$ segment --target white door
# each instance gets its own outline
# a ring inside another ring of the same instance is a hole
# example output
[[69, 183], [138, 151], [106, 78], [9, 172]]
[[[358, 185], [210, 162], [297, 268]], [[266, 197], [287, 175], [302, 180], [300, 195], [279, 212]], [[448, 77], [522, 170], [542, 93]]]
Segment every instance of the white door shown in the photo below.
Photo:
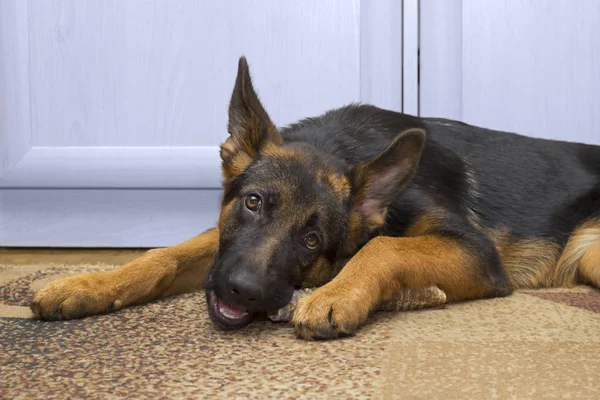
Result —
[[[256, 89], [275, 123], [281, 126], [350, 102], [367, 102], [391, 109], [416, 108], [417, 1], [304, 0], [288, 1], [161, 0], [95, 1], [65, 0], [2, 0], [0, 10], [0, 246], [105, 246], [120, 247], [173, 245], [215, 224], [220, 202], [220, 165], [217, 146], [226, 138], [227, 109], [240, 54], [248, 58]], [[404, 6], [413, 21], [407, 25], [411, 42], [402, 43]], [[403, 69], [409, 77], [411, 92], [403, 97]], [[402, 47], [416, 50], [403, 58]]]
[[457, 1], [435, 0], [422, 0], [420, 4], [420, 115], [425, 116], [437, 116], [446, 117], [485, 127], [521, 133], [530, 136], [600, 144], [600, 0], [514, 0], [492, 1], [468, 0]]

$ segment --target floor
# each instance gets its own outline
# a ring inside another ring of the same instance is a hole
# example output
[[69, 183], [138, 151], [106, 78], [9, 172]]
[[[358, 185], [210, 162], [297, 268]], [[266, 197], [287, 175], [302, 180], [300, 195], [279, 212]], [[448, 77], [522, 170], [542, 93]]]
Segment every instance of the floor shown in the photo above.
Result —
[[121, 310], [115, 313], [72, 321], [42, 322], [32, 319], [28, 307], [33, 292], [43, 284], [66, 274], [107, 270], [139, 256], [145, 250], [59, 250], [1, 249], [0, 257], [0, 399], [127, 398], [283, 398], [288, 399], [375, 398], [480, 399], [501, 398], [562, 398], [581, 399], [600, 398], [598, 379], [600, 375], [600, 292], [586, 287], [563, 290], [527, 291], [504, 298], [454, 304], [435, 310], [378, 314], [356, 336], [342, 340], [325, 342], [308, 342], [296, 339], [289, 325], [257, 321], [240, 331], [224, 332], [215, 329], [207, 314], [204, 294], [192, 293]]
[[71, 265], [77, 264], [98, 263], [111, 264], [116, 265], [128, 262], [138, 257], [148, 249], [43, 249], [21, 248], [6, 248], [0, 247], [0, 264], [16, 264], [20, 265], [38, 263], [57, 263]]

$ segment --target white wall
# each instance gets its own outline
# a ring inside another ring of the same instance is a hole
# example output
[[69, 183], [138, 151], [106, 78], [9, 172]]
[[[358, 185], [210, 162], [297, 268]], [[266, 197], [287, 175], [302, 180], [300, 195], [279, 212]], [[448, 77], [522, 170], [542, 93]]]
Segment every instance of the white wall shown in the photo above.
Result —
[[421, 5], [421, 71], [420, 108], [422, 116], [444, 116], [487, 127], [522, 133], [530, 136], [600, 144], [600, 2], [596, 0], [500, 0], [490, 1], [468, 0], [457, 1], [435, 0], [422, 0]]
[[247, 55], [258, 93], [275, 123], [281, 126], [350, 102], [361, 101], [401, 111], [403, 62], [416, 66], [416, 54], [403, 56], [402, 27], [404, 3], [394, 0], [258, 0], [105, 0], [0, 0], [0, 246], [162, 246], [176, 243], [215, 224], [218, 213], [221, 181], [218, 145], [226, 138], [227, 108], [236, 73], [238, 56]]

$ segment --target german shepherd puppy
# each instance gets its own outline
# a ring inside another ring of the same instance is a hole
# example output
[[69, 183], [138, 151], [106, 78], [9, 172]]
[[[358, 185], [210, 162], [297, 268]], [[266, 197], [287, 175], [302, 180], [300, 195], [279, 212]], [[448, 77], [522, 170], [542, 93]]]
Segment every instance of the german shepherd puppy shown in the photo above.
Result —
[[506, 296], [516, 289], [562, 287], [583, 283], [600, 286], [600, 146], [538, 139], [485, 129], [446, 119], [420, 118], [366, 105], [349, 105], [280, 129], [274, 126], [253, 88], [246, 60], [242, 56], [229, 108], [228, 138], [222, 145], [223, 199], [217, 227], [177, 246], [151, 250], [140, 258], [113, 271], [81, 275], [59, 280], [35, 295], [31, 307], [37, 317], [44, 320], [69, 319], [111, 311], [163, 297], [205, 288], [210, 315], [217, 328], [232, 329], [247, 325], [256, 314], [285, 307], [297, 287], [318, 288], [298, 303], [292, 321], [296, 335], [302, 338], [334, 338], [353, 334], [380, 305], [393, 300], [403, 289], [420, 290], [435, 285], [445, 292], [448, 302]]

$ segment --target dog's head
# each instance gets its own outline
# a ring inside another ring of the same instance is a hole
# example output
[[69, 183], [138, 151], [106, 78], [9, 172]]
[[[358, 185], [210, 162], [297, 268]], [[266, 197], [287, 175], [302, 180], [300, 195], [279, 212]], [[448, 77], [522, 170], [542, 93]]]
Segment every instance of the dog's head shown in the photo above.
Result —
[[262, 106], [253, 88], [246, 59], [241, 58], [229, 109], [229, 137], [221, 146], [224, 195], [219, 220], [219, 252], [207, 277], [206, 290], [210, 314], [214, 323], [222, 329], [240, 328], [250, 322], [254, 313], [276, 310], [289, 303], [295, 288], [320, 286], [331, 280], [347, 260], [383, 225], [388, 206], [411, 179], [417, 166], [425, 140], [424, 131], [416, 129], [401, 134], [379, 155], [366, 163], [353, 167], [307, 143], [295, 142], [286, 143]]

